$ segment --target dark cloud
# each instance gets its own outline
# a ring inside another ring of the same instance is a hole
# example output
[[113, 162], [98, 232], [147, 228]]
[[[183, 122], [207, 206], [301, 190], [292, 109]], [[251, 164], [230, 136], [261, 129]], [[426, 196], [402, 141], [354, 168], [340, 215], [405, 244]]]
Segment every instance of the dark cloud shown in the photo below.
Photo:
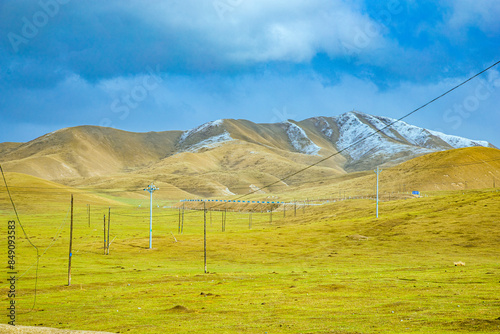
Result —
[[[44, 0], [0, 1], [0, 110], [2, 125], [24, 123], [23, 127], [44, 130], [54, 123], [71, 125], [108, 123], [118, 127], [138, 131], [187, 128], [215, 118], [247, 118], [255, 121], [272, 122], [272, 110], [285, 108], [299, 119], [320, 114], [340, 113], [356, 107], [366, 112], [395, 116], [439, 92], [448, 78], [459, 80], [493, 62], [500, 52], [500, 29], [495, 15], [500, 7], [495, 0], [485, 0], [480, 8], [468, 0], [431, 2], [314, 0], [168, 1], [111, 0], [106, 1]], [[495, 91], [479, 108], [488, 108], [499, 100]], [[154, 89], [144, 83], [151, 71], [158, 82]], [[129, 109], [126, 118], [123, 112], [123, 106]], [[399, 99], [397, 94], [405, 94], [404, 99]]]

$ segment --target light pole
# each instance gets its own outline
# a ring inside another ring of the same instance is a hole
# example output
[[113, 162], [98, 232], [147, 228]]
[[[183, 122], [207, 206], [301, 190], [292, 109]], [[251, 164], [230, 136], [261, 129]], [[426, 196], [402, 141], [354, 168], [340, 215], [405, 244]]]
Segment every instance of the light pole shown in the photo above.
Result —
[[152, 199], [153, 193], [154, 191], [159, 189], [160, 188], [156, 188], [152, 182], [148, 187], [143, 190], [150, 192], [150, 238], [149, 247], [151, 250], [152, 246]]

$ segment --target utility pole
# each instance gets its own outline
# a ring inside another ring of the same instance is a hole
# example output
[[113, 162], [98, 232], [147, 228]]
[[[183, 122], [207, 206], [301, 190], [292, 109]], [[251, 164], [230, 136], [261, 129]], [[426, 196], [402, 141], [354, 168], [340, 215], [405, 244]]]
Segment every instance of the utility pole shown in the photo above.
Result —
[[382, 171], [377, 165], [377, 170], [376, 168], [375, 172], [377, 176], [376, 191], [376, 218], [380, 217], [379, 216], [379, 175]]
[[107, 235], [107, 239], [106, 254], [109, 255], [110, 236], [110, 208], [109, 206], [108, 215], [108, 224]]
[[183, 204], [182, 209], [181, 225], [181, 234], [183, 234], [184, 217], [185, 204]]
[[150, 235], [149, 248], [152, 249], [152, 200], [153, 192], [159, 189], [160, 188], [156, 188], [152, 182], [148, 187], [143, 190], [150, 192]]
[[106, 215], [104, 215], [103, 220], [103, 232], [104, 230], [103, 236], [104, 244], [103, 248], [104, 252], [104, 255], [106, 255]]
[[207, 212], [206, 208], [206, 204], [204, 201], [204, 272], [206, 275], [207, 271], [207, 237], [206, 220], [206, 214]]
[[72, 253], [72, 249], [73, 229], [73, 195], [71, 195], [71, 214], [70, 233], [69, 253], [68, 273], [68, 286], [72, 285], [71, 284], [71, 267]]

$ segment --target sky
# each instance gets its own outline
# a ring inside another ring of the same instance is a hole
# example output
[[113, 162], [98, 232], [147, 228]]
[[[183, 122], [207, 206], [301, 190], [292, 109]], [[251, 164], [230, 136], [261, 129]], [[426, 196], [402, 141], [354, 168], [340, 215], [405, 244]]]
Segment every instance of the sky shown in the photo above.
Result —
[[[317, 116], [335, 116], [353, 110], [370, 114], [398, 118], [421, 106], [473, 75], [500, 60], [500, 2], [496, 0], [394, 0], [382, 1], [360, 0], [105, 0], [0, 0], [0, 142], [25, 142], [61, 128], [83, 125], [97, 125], [138, 132], [190, 129], [208, 121], [224, 118], [248, 120], [259, 123], [273, 123], [292, 119], [297, 121]], [[434, 103], [405, 119], [410, 124], [472, 139], [487, 140], [500, 148], [500, 64]]]

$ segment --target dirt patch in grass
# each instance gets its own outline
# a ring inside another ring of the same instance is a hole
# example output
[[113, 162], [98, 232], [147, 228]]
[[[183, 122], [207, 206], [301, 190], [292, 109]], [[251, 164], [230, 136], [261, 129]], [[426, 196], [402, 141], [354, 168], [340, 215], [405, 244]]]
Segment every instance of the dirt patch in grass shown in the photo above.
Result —
[[175, 313], [189, 313], [193, 312], [186, 307], [181, 305], [177, 305], [172, 308], [167, 310], [168, 312]]
[[58, 329], [45, 327], [23, 326], [15, 326], [0, 324], [0, 333], [9, 334], [53, 334], [51, 333], [60, 334], [112, 334], [108, 332], [85, 331], [75, 330]]
[[352, 240], [366, 240], [370, 239], [366, 236], [361, 235], [357, 234], [353, 235], [349, 235], [346, 237]]
[[324, 285], [319, 285], [317, 288], [317, 290], [324, 291], [334, 291], [345, 288], [345, 286], [344, 285], [332, 284], [328, 284]]

